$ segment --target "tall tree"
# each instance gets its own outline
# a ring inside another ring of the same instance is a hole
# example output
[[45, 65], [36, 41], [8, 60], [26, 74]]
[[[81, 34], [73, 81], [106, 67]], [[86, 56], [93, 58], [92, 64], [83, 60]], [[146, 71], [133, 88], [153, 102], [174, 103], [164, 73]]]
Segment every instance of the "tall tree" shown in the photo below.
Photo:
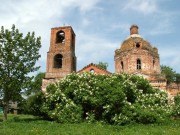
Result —
[[97, 66], [103, 69], [107, 70], [108, 64], [105, 62], [98, 62], [100, 63], [96, 64]]
[[31, 88], [28, 90], [27, 90], [26, 94], [29, 95], [35, 94], [41, 91], [42, 81], [45, 76], [45, 73], [43, 72], [41, 72], [37, 74], [33, 80], [31, 84]]
[[35, 38], [35, 34], [33, 31], [32, 33], [28, 32], [27, 35], [23, 36], [23, 34], [19, 32], [19, 30], [15, 28], [15, 24], [14, 26], [13, 24], [11, 30], [6, 29], [5, 30], [3, 26], [1, 27], [0, 36], [0, 86], [1, 100], [2, 98], [4, 113], [4, 120], [7, 120], [7, 115], [9, 103], [11, 101], [17, 101], [19, 100], [21, 96], [21, 92], [26, 90], [33, 77], [29, 77], [28, 74], [32, 72], [37, 71], [40, 67], [35, 65], [37, 60], [40, 58], [39, 50], [41, 46], [41, 44], [40, 37]]
[[175, 77], [176, 73], [172, 68], [168, 66], [162, 65], [161, 68], [161, 73], [164, 74], [167, 80], [167, 84], [169, 85], [170, 83], [175, 81]]

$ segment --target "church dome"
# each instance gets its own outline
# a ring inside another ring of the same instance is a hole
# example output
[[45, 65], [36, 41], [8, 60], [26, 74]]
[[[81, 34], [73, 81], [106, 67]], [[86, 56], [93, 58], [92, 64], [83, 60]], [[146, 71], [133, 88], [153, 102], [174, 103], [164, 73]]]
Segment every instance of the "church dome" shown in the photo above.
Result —
[[158, 49], [154, 47], [146, 40], [141, 37], [138, 32], [138, 26], [136, 25], [132, 25], [130, 29], [130, 36], [127, 37], [122, 43], [120, 48], [116, 50], [115, 51], [115, 57], [114, 55], [115, 63], [115, 67], [116, 73], [138, 74], [141, 74], [148, 75], [156, 73], [159, 74], [160, 72], [160, 67], [159, 58]]
[[138, 48], [136, 49], [141, 48], [143, 50], [147, 50], [152, 52], [156, 52], [157, 54], [157, 49], [153, 47], [152, 46], [149, 42], [143, 39], [138, 33], [138, 26], [136, 25], [132, 25], [130, 29], [130, 36], [125, 39], [121, 45], [120, 50], [120, 52], [122, 52], [134, 49], [134, 48]]

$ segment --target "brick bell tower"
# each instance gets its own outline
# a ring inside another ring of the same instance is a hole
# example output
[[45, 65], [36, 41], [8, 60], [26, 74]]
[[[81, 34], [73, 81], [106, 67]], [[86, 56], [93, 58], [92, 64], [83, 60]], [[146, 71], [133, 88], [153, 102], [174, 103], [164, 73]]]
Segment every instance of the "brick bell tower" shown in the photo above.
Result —
[[44, 91], [46, 91], [46, 88], [48, 84], [55, 82], [64, 77], [68, 74], [73, 73], [71, 72], [76, 72], [76, 65], [75, 46], [75, 34], [71, 26], [63, 26], [65, 27], [60, 27], [52, 28], [51, 31], [51, 35], [49, 51], [47, 53], [46, 73], [44, 80], [43, 78], [42, 89]]

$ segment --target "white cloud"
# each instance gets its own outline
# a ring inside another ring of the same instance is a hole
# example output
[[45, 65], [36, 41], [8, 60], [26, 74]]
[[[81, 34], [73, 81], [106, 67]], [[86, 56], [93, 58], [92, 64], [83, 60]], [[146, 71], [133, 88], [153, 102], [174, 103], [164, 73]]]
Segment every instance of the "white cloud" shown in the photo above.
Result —
[[[87, 13], [86, 12], [93, 9], [98, 2], [100, 0], [85, 0], [87, 1], [81, 0], [52, 0], [54, 1], [48, 0], [34, 0], [28, 1], [24, 0], [18, 1], [11, 0], [7, 1], [8, 0], [6, 0], [0, 1], [3, 3], [3, 6], [0, 7], [0, 14], [1, 18], [0, 25], [10, 28], [12, 24], [17, 24], [20, 28], [24, 26], [25, 28], [33, 30], [37, 30], [32, 28], [38, 25], [40, 25], [38, 27], [42, 28], [41, 31], [43, 31], [43, 28], [47, 27], [50, 28], [49, 26], [54, 26], [58, 25], [59, 26], [63, 25], [63, 23], [65, 23], [63, 18], [68, 16], [68, 15], [71, 10], [76, 8], [83, 13]], [[85, 25], [89, 22], [86, 20], [83, 21]], [[31, 29], [28, 25], [32, 26]], [[60, 22], [61, 24], [58, 23]]]
[[[77, 31], [76, 33], [77, 37], [81, 37], [79, 38], [77, 38], [76, 49], [76, 56], [77, 54], [79, 68], [81, 68], [88, 64], [92, 63], [90, 62], [97, 63], [100, 61], [104, 62], [108, 62], [107, 60], [111, 59], [111, 61], [115, 61], [113, 59], [115, 49], [120, 46], [118, 44], [118, 43], [111, 42], [105, 39], [100, 39], [97, 35], [97, 34], [92, 35], [88, 35], [88, 34], [82, 31]], [[110, 68], [114, 67], [114, 65], [111, 67]], [[83, 64], [83, 65], [81, 64], [82, 62]]]
[[179, 16], [177, 15], [179, 14], [171, 11], [163, 11], [159, 10], [158, 13], [151, 18], [151, 24], [153, 24], [153, 26], [150, 31], [149, 34], [152, 35], [156, 35], [169, 34], [173, 32], [174, 30], [174, 25], [173, 27], [174, 23], [173, 20], [175, 20], [175, 17]]
[[74, 3], [76, 3], [78, 7], [79, 7], [82, 12], [84, 12], [92, 10], [94, 7], [95, 9], [95, 5], [101, 0], [74, 0]]
[[170, 23], [169, 19], [165, 19], [162, 24], [162, 22], [157, 22], [155, 26], [150, 30], [149, 34], [151, 35], [155, 35], [168, 34], [172, 32], [173, 31], [171, 21]]
[[143, 13], [144, 14], [149, 14], [153, 13], [157, 11], [157, 7], [156, 0], [127, 0], [126, 3], [126, 4], [123, 9], [124, 10], [129, 11], [127, 10], [131, 10]]
[[113, 24], [109, 27], [111, 27], [111, 30], [116, 30], [117, 28], [120, 32], [121, 30], [121, 34], [122, 32], [125, 33], [130, 32], [128, 30], [131, 28], [129, 27], [133, 24], [127, 23], [121, 23], [123, 22], [117, 24]]
[[[46, 62], [47, 52], [49, 48], [50, 38], [50, 29], [53, 27], [63, 26], [63, 24], [68, 24], [72, 26], [76, 34], [76, 53], [78, 60], [78, 64], [79, 68], [84, 66], [92, 62], [96, 62], [103, 61], [108, 63], [112, 62], [112, 67], [114, 67], [114, 62], [113, 58], [115, 49], [120, 47], [120, 43], [129, 35], [129, 29], [131, 25], [131, 22], [137, 22], [139, 26], [143, 26], [139, 29], [147, 30], [146, 34], [143, 33], [142, 38], [144, 35], [153, 36], [151, 35], [158, 36], [162, 39], [161, 35], [163, 35], [166, 33], [175, 33], [173, 28], [176, 27], [178, 30], [178, 25], [174, 26], [172, 25], [174, 20], [175, 20], [174, 15], [179, 19], [179, 15], [171, 14], [170, 10], [174, 11], [174, 7], [168, 10], [160, 6], [161, 2], [164, 3], [164, 0], [133, 0], [121, 1], [115, 0], [111, 1], [95, 0], [30, 0], [32, 1], [21, 0], [17, 1], [13, 0], [1, 0], [2, 6], [0, 6], [0, 26], [5, 26], [5, 28], [10, 28], [13, 23], [24, 33], [31, 31], [35, 31], [36, 35], [42, 37], [42, 47], [40, 51], [42, 56], [39, 62], [43, 68], [41, 69], [45, 69]], [[164, 48], [159, 48], [160, 52], [162, 61], [162, 63], [167, 63], [169, 58], [171, 65], [179, 64], [179, 57], [177, 51], [179, 48], [172, 50], [172, 55], [168, 50], [169, 54], [164, 53]], [[136, 15], [131, 13], [141, 13]], [[178, 13], [178, 8], [175, 12]], [[112, 42], [112, 39], [117, 40]], [[169, 0], [165, 0], [166, 2]]]
[[84, 17], [84, 19], [83, 17], [81, 24], [82, 22], [82, 27], [86, 27], [90, 25], [91, 23], [91, 21]]
[[171, 67], [176, 71], [179, 73], [180, 73], [179, 64], [180, 66], [180, 57], [179, 53], [180, 47], [178, 45], [174, 45], [172, 48], [172, 46], [166, 47], [168, 46], [164, 47], [160, 47], [159, 50], [161, 63], [162, 65], [166, 65]]
[[[4, 4], [0, 8], [0, 14], [1, 18], [0, 25], [5, 27], [6, 28], [11, 28], [12, 24], [15, 24], [18, 29], [25, 34], [29, 31], [35, 31], [36, 35], [37, 36], [41, 36], [42, 38], [42, 47], [40, 50], [41, 57], [40, 62], [41, 64], [43, 60], [45, 64], [40, 66], [45, 66], [46, 62], [47, 52], [49, 48], [50, 38], [50, 29], [53, 27], [63, 26], [64, 23], [66, 23], [64, 18], [68, 16], [70, 11], [77, 8], [81, 13], [82, 14], [84, 14], [89, 11], [93, 9], [98, 2], [100, 0], [85, 0], [87, 1], [81, 0], [52, 0], [54, 1], [48, 0], [34, 0], [28, 1], [24, 0], [18, 1], [8, 0], [10, 1], [4, 0], [0, 2]], [[83, 26], [87, 26], [90, 22], [89, 20], [84, 18], [82, 24]]]

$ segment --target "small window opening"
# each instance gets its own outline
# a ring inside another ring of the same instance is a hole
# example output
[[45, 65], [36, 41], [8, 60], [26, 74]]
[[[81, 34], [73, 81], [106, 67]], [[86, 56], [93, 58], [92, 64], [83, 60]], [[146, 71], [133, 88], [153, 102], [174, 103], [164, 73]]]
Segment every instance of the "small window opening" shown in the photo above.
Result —
[[122, 60], [121, 62], [121, 67], [123, 71], [124, 69], [124, 65]]
[[95, 72], [94, 69], [91, 69], [90, 72], [93, 73]]
[[62, 60], [63, 56], [61, 54], [57, 54], [56, 56], [55, 54], [54, 61], [54, 68], [62, 68]]
[[140, 47], [140, 43], [136, 43], [136, 47], [139, 48]]
[[137, 59], [137, 69], [141, 69], [141, 60], [139, 59]]
[[65, 35], [64, 31], [59, 31], [58, 33], [57, 31], [56, 38], [56, 43], [64, 43], [65, 41]]

